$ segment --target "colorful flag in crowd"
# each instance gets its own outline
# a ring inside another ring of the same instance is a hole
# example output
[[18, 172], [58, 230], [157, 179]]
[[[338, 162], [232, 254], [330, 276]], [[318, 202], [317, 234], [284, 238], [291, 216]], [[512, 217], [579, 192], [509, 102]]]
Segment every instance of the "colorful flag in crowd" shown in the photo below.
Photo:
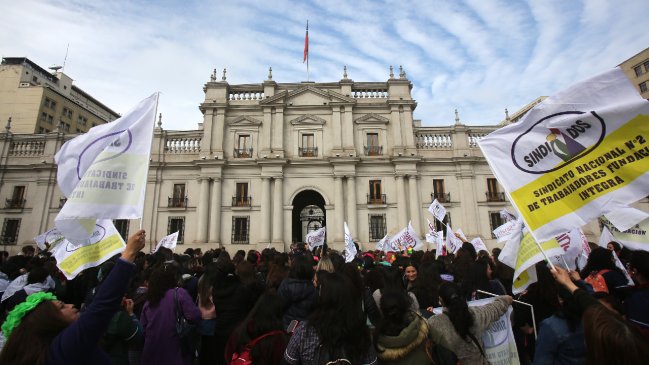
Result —
[[609, 71], [579, 83], [536, 105], [521, 121], [495, 131], [479, 141], [479, 145], [496, 178], [504, 186], [517, 210], [521, 213], [527, 226], [540, 243], [557, 235], [583, 225], [600, 216], [625, 207], [649, 194], [649, 135], [649, 102], [641, 97], [619, 67]]
[[58, 165], [57, 180], [60, 189], [68, 199], [55, 219], [56, 228], [69, 240], [86, 240], [92, 234], [97, 219], [128, 219], [141, 218], [143, 209], [155, 115], [158, 99], [157, 93], [140, 102], [133, 110], [113, 122], [93, 127], [87, 132], [65, 143], [54, 157]]
[[311, 232], [307, 233], [306, 238], [306, 240], [310, 250], [312, 250], [317, 247], [322, 246], [324, 245], [325, 241], [326, 231], [326, 227], [321, 227], [321, 228]]
[[428, 209], [428, 210], [435, 218], [441, 222], [443, 222], [444, 219], [446, 215], [446, 210], [444, 206], [435, 199], [431, 204]]
[[[533, 266], [539, 262], [544, 261], [545, 256], [531, 234], [524, 225], [520, 218], [517, 222], [517, 227], [503, 248], [499, 256], [499, 261], [515, 269], [513, 287], [512, 293], [517, 294], [523, 291], [532, 283], [536, 281], [536, 273]], [[564, 254], [564, 251], [555, 238], [539, 244], [548, 257], [556, 256]]]
[[[60, 239], [49, 247], [57, 262], [57, 266], [68, 279], [72, 279], [80, 272], [88, 268], [98, 266], [116, 254], [121, 252], [125, 246], [124, 241], [110, 219], [97, 221], [90, 237], [86, 240], [74, 243], [64, 238]], [[57, 237], [53, 233], [51, 237]]]
[[346, 222], [344, 222], [344, 238], [345, 244], [344, 251], [345, 263], [352, 262], [357, 254], [357, 250], [351, 235], [349, 228]]
[[173, 233], [164, 237], [158, 242], [156, 246], [152, 252], [153, 253], [157, 252], [160, 247], [164, 247], [169, 249], [173, 251], [176, 247], [178, 238], [179, 231], [177, 231]]
[[603, 228], [599, 244], [604, 247], [611, 241], [615, 241], [632, 250], [640, 250], [649, 251], [649, 219], [644, 220], [636, 224], [632, 227], [624, 231], [619, 230], [605, 217], [600, 217], [600, 222]]

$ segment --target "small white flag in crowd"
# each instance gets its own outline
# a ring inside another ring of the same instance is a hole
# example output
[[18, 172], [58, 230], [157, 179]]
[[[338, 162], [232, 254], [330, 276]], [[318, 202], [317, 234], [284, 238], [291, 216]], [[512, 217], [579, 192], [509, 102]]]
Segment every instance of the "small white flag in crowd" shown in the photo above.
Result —
[[179, 233], [179, 231], [177, 231], [173, 233], [164, 237], [158, 242], [156, 246], [152, 252], [153, 253], [157, 252], [160, 247], [164, 247], [169, 249], [173, 251], [176, 247]]
[[457, 229], [455, 232], [456, 236], [459, 236], [460, 239], [466, 242], [468, 242], [469, 241], [461, 229]]
[[461, 247], [463, 243], [462, 239], [457, 238], [452, 229], [450, 225], [446, 225], [446, 240], [445, 245], [448, 253], [452, 253], [455, 254]]
[[344, 239], [345, 243], [344, 252], [345, 262], [348, 263], [353, 261], [357, 254], [357, 250], [353, 240], [348, 226], [346, 222], [344, 222]]
[[474, 247], [477, 253], [478, 252], [483, 251], [487, 251], [488, 253], [488, 247], [487, 249], [486, 245], [480, 237], [477, 237], [470, 241], [470, 242]]
[[493, 230], [493, 233], [497, 239], [497, 242], [506, 242], [516, 229], [520, 229], [520, 227], [517, 227], [517, 223], [515, 219], [500, 226]]
[[386, 234], [377, 244], [376, 247], [377, 250], [386, 252], [390, 250], [387, 249], [387, 244], [389, 241], [389, 235]]
[[443, 221], [446, 215], [446, 208], [435, 199], [431, 204], [428, 209], [431, 214], [433, 214], [434, 217], [440, 221]]
[[306, 240], [310, 250], [312, 250], [317, 247], [322, 246], [324, 245], [325, 241], [326, 231], [326, 227], [321, 227], [321, 228], [314, 231], [309, 232], [306, 236]]
[[115, 121], [94, 127], [87, 132], [65, 143], [55, 156], [57, 166], [57, 181], [60, 189], [68, 199], [55, 219], [56, 228], [68, 239], [73, 240], [88, 239], [93, 232], [97, 219], [129, 219], [142, 218], [145, 191], [158, 97], [157, 93], [143, 100], [131, 111]]

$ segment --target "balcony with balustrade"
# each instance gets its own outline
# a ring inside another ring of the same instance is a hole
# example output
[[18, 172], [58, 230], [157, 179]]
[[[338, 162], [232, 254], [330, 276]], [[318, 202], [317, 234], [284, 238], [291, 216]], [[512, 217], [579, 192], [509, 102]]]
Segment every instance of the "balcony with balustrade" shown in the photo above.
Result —
[[252, 157], [253, 149], [251, 148], [235, 148], [233, 154], [234, 158], [250, 158]]
[[486, 195], [486, 201], [489, 202], [505, 202], [505, 193], [503, 192], [497, 192], [489, 191], [485, 193]]
[[367, 194], [367, 202], [368, 206], [383, 206], [387, 204], [386, 194], [379, 194], [375, 195]]
[[383, 154], [383, 146], [365, 146], [364, 148], [364, 152], [366, 156], [382, 156]]
[[185, 210], [188, 206], [188, 197], [186, 196], [183, 197], [181, 196], [177, 197], [168, 197], [168, 208], [185, 208]]
[[301, 157], [317, 157], [318, 155], [318, 147], [298, 147], [298, 156]]
[[449, 203], [451, 202], [450, 193], [438, 193], [434, 192], [430, 194], [431, 198], [431, 203], [435, 200], [436, 200], [440, 203]]
[[26, 200], [21, 198], [9, 198], [11, 199], [6, 199], [5, 206], [6, 209], [23, 209], [25, 208]]
[[232, 207], [250, 208], [252, 199], [251, 196], [236, 196], [232, 197]]

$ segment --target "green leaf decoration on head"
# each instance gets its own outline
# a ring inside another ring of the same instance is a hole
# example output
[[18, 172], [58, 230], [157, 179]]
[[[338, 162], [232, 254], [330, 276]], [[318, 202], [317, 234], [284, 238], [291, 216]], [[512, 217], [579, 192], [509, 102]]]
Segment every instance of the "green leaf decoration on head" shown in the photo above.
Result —
[[37, 307], [41, 302], [57, 300], [57, 297], [48, 292], [38, 292], [28, 296], [25, 301], [15, 306], [13, 310], [9, 312], [7, 317], [1, 328], [6, 339], [8, 339], [11, 334], [16, 327], [19, 326], [24, 316]]

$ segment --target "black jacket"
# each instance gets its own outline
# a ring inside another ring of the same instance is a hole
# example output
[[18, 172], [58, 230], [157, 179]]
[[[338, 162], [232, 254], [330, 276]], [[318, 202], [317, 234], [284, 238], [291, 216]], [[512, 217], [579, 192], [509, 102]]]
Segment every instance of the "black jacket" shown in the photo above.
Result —
[[285, 300], [286, 307], [282, 321], [286, 328], [292, 320], [303, 321], [312, 311], [315, 306], [317, 297], [314, 285], [310, 280], [302, 280], [290, 278], [285, 278], [279, 286], [277, 294]]

